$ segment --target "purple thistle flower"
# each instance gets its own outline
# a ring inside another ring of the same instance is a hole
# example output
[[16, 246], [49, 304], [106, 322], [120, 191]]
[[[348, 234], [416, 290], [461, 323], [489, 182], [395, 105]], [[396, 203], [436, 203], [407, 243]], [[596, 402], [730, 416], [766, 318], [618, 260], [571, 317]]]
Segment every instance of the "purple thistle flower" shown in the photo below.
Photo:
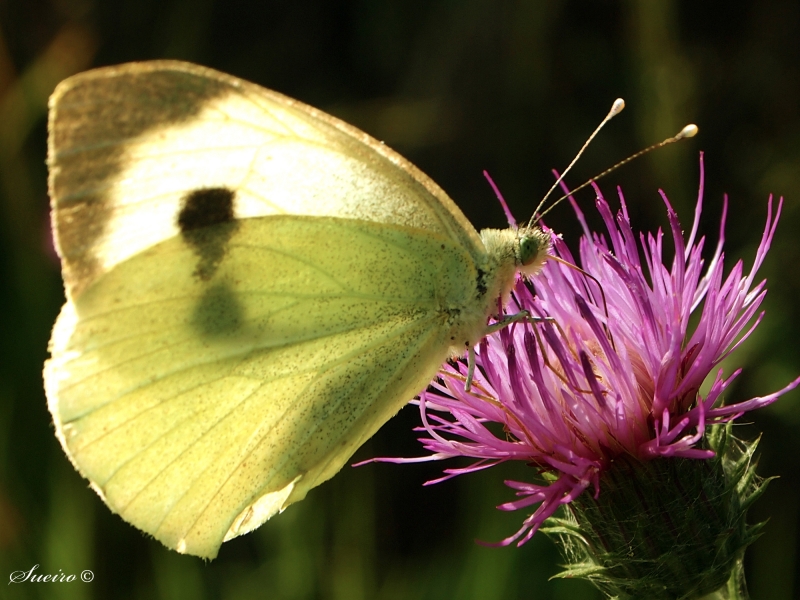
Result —
[[[707, 267], [701, 257], [706, 238], [696, 239], [703, 194], [702, 158], [700, 186], [692, 230], [685, 241], [678, 218], [662, 191], [676, 253], [669, 268], [664, 262], [663, 233], [640, 235], [637, 243], [620, 190], [621, 211], [615, 216], [597, 187], [596, 205], [609, 237], [591, 231], [576, 203], [570, 199], [584, 232], [577, 262], [561, 239], [553, 235], [553, 254], [565, 262], [550, 260], [531, 282], [519, 279], [506, 312], [529, 311], [538, 321], [516, 323], [485, 338], [477, 349], [477, 369], [472, 391], [465, 392], [466, 364], [448, 365], [418, 401], [425, 436], [419, 440], [432, 455], [410, 459], [380, 459], [395, 462], [418, 462], [464, 456], [476, 459], [469, 467], [445, 469], [445, 476], [429, 484], [512, 460], [522, 460], [537, 468], [543, 477], [542, 484], [506, 481], [520, 499], [500, 505], [501, 510], [516, 510], [539, 504], [517, 532], [497, 544], [526, 543], [560, 505], [570, 503], [591, 486], [598, 497], [601, 475], [623, 454], [644, 462], [661, 457], [712, 458], [714, 452], [701, 444], [707, 426], [731, 421], [750, 410], [768, 405], [800, 383], [800, 377], [778, 392], [729, 405], [722, 404], [722, 394], [742, 369], [725, 378], [719, 368], [706, 395], [699, 392], [708, 375], [751, 334], [764, 315], [757, 312], [766, 292], [765, 281], [753, 282], [771, 244], [783, 202], [781, 198], [774, 216], [770, 196], [765, 227], [752, 268], [745, 276], [742, 260], [723, 278], [723, 248], [727, 198], [723, 208], [719, 242]], [[699, 321], [690, 329], [690, 316], [699, 311]]]

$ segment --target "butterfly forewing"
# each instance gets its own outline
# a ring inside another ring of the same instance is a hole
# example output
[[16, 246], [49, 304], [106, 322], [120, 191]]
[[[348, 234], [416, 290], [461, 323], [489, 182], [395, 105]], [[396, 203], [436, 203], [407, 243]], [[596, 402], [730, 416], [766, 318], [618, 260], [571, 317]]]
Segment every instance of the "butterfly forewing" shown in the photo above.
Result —
[[477, 234], [458, 208], [435, 183], [399, 155], [358, 130], [322, 112], [274, 92], [203, 67], [174, 61], [154, 61], [100, 69], [72, 77], [59, 85], [51, 100], [49, 158], [55, 227], [68, 293], [80, 293], [93, 279], [125, 259], [180, 232], [176, 220], [186, 195], [200, 188], [224, 188], [235, 192], [235, 218], [255, 217], [279, 213], [352, 218], [406, 225], [443, 233], [479, 259], [483, 250]]

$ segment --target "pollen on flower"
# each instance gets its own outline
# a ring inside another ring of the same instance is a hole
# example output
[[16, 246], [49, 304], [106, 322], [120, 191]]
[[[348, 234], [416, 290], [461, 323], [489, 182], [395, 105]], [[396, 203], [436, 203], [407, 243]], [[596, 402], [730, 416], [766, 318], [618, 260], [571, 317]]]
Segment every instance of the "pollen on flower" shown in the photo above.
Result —
[[[572, 502], [590, 487], [598, 495], [601, 476], [620, 456], [643, 462], [659, 458], [708, 459], [715, 454], [703, 440], [708, 425], [728, 422], [751, 410], [765, 406], [800, 383], [800, 377], [776, 393], [725, 406], [722, 395], [741, 370], [725, 376], [718, 365], [750, 335], [764, 315], [757, 312], [766, 292], [764, 281], [755, 284], [755, 276], [769, 249], [781, 211], [782, 199], [773, 214], [772, 198], [768, 200], [766, 222], [754, 262], [748, 274], [739, 260], [725, 277], [723, 270], [723, 237], [727, 199], [722, 212], [719, 241], [709, 261], [702, 258], [706, 238], [697, 238], [703, 187], [701, 159], [701, 181], [694, 223], [686, 240], [677, 217], [663, 192], [675, 257], [665, 260], [664, 232], [635, 236], [621, 192], [621, 210], [615, 215], [597, 187], [596, 207], [606, 227], [604, 235], [590, 230], [579, 206], [570, 200], [583, 230], [577, 261], [561, 238], [552, 234], [553, 254], [562, 261], [549, 260], [535, 278], [516, 282], [508, 312], [528, 311], [535, 319], [510, 325], [484, 338], [476, 348], [478, 367], [471, 392], [464, 389], [467, 365], [449, 363], [418, 401], [422, 421], [420, 441], [430, 455], [412, 459], [378, 459], [393, 462], [415, 462], [465, 456], [476, 460], [468, 467], [445, 469], [443, 477], [429, 484], [514, 459], [535, 465], [545, 478], [532, 476], [535, 482], [506, 481], [519, 498], [498, 507], [506, 511], [536, 506], [518, 531], [499, 544], [525, 543], [560, 506]], [[704, 396], [700, 393], [701, 385], [713, 371], [712, 385]]]

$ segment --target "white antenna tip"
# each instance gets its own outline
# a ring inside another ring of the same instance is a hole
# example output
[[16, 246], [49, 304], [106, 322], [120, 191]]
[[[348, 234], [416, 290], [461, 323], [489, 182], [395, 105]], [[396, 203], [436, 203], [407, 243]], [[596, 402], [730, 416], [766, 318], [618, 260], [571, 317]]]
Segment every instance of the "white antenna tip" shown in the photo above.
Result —
[[676, 139], [690, 138], [695, 136], [698, 132], [698, 127], [694, 124], [689, 124], [680, 131], [676, 137]]
[[625, 107], [625, 101], [621, 98], [617, 98], [614, 102], [610, 111], [609, 117], [615, 116], [621, 112]]

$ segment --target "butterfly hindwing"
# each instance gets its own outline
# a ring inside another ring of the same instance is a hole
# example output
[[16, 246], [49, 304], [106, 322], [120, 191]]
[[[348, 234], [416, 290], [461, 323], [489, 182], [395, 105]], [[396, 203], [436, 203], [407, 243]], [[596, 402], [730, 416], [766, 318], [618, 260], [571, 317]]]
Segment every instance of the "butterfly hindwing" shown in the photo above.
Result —
[[467, 252], [440, 233], [349, 219], [274, 216], [220, 222], [195, 228], [146, 249], [96, 278], [79, 296], [65, 306], [55, 328], [45, 375], [50, 406], [60, 438], [70, 457], [114, 511], [172, 548], [212, 558], [223, 540], [248, 531], [338, 471], [355, 450], [431, 378], [448, 353], [451, 315], [474, 294], [475, 268]]

